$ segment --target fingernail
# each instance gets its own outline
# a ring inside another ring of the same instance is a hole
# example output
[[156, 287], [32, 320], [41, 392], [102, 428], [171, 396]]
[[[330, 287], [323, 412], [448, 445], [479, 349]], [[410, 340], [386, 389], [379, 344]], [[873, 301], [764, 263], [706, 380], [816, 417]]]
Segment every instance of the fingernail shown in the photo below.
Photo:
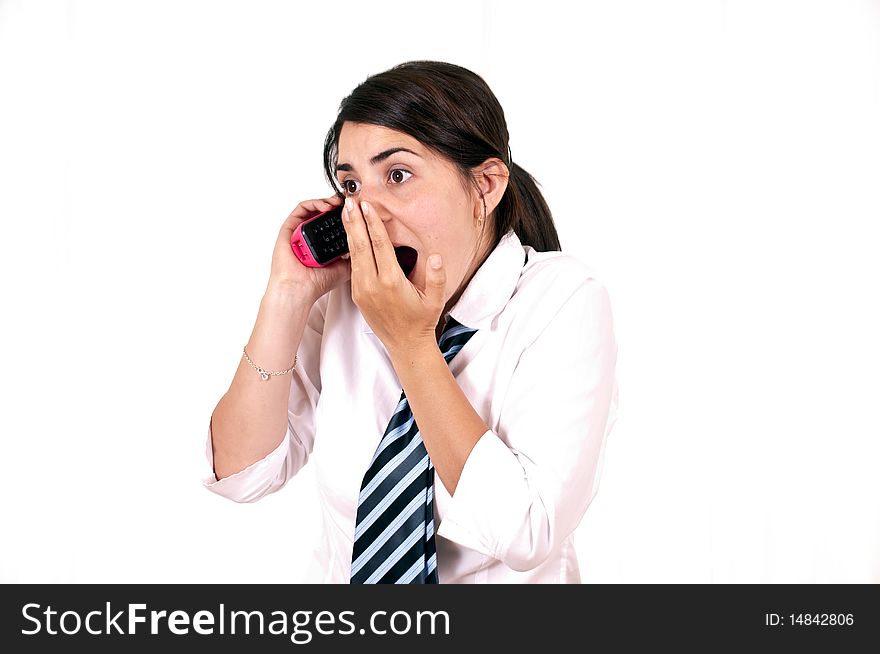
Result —
[[353, 203], [351, 198], [350, 197], [345, 199], [345, 207], [347, 211], [351, 211], [352, 209]]
[[429, 263], [432, 268], [436, 270], [441, 268], [442, 264], [442, 260], [440, 255], [435, 254], [429, 257]]
[[367, 216], [369, 213], [369, 209], [367, 203], [363, 200], [360, 204], [362, 212], [363, 212], [364, 216]]

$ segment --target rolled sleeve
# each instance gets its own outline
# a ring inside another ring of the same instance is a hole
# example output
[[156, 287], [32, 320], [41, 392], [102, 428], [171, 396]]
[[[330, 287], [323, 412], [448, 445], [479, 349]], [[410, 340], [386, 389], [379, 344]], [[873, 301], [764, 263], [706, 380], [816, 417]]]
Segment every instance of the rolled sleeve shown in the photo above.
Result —
[[590, 277], [572, 293], [533, 342], [522, 351], [502, 407], [497, 431], [485, 432], [470, 453], [437, 534], [498, 559], [514, 570], [525, 571], [536, 567], [575, 530], [596, 493], [607, 436], [616, 418], [617, 388], [615, 373], [617, 350], [608, 295], [602, 283]]
[[307, 462], [313, 448], [316, 428], [315, 415], [321, 389], [320, 374], [320, 354], [327, 299], [326, 294], [312, 306], [297, 354], [297, 367], [293, 370], [288, 405], [288, 425], [286, 435], [272, 452], [238, 472], [218, 480], [214, 472], [211, 421], [208, 425], [206, 456], [209, 472], [202, 479], [203, 486], [211, 491], [236, 502], [252, 502], [283, 487]]
[[283, 487], [287, 482], [304, 464], [306, 455], [301, 451], [291, 452], [290, 441], [292, 435], [289, 428], [286, 435], [275, 449], [265, 457], [238, 472], [218, 480], [213, 471], [213, 454], [211, 430], [209, 423], [206, 454], [211, 473], [202, 480], [203, 485], [209, 490], [230, 500], [243, 503], [252, 502]]

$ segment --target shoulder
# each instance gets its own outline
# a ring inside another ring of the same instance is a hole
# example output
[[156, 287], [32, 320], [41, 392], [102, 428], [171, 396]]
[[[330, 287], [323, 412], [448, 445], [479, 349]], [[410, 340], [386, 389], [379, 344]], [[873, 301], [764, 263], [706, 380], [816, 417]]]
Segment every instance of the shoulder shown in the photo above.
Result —
[[585, 321], [589, 322], [610, 317], [610, 304], [605, 285], [593, 268], [578, 258], [559, 251], [539, 252], [526, 245], [528, 260], [523, 268], [513, 296], [505, 311], [512, 328], [521, 333], [527, 343], [538, 337], [549, 325], [563, 321], [566, 329], [577, 332], [583, 329]]
[[523, 269], [516, 289], [517, 293], [525, 294], [535, 301], [546, 297], [545, 302], [561, 304], [578, 293], [585, 294], [591, 292], [604, 291], [604, 284], [594, 269], [581, 260], [571, 255], [558, 251], [539, 252], [527, 245], [525, 249], [528, 259]]

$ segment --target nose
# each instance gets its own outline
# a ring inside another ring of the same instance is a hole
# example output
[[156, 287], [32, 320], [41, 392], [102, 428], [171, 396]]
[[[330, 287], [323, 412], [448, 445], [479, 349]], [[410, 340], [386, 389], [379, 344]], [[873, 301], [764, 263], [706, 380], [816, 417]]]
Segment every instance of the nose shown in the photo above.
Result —
[[374, 183], [362, 183], [359, 191], [352, 195], [355, 202], [368, 202], [370, 210], [384, 222], [389, 221], [391, 216], [387, 208], [384, 195], [388, 192], [380, 182]]

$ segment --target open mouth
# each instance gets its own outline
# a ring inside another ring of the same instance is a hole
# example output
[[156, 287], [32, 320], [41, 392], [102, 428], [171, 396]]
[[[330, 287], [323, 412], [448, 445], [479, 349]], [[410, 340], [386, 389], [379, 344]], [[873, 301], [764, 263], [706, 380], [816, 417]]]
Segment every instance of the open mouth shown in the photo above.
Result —
[[403, 245], [394, 247], [396, 257], [398, 262], [406, 277], [409, 277], [410, 274], [415, 267], [418, 256], [417, 252], [414, 248]]

